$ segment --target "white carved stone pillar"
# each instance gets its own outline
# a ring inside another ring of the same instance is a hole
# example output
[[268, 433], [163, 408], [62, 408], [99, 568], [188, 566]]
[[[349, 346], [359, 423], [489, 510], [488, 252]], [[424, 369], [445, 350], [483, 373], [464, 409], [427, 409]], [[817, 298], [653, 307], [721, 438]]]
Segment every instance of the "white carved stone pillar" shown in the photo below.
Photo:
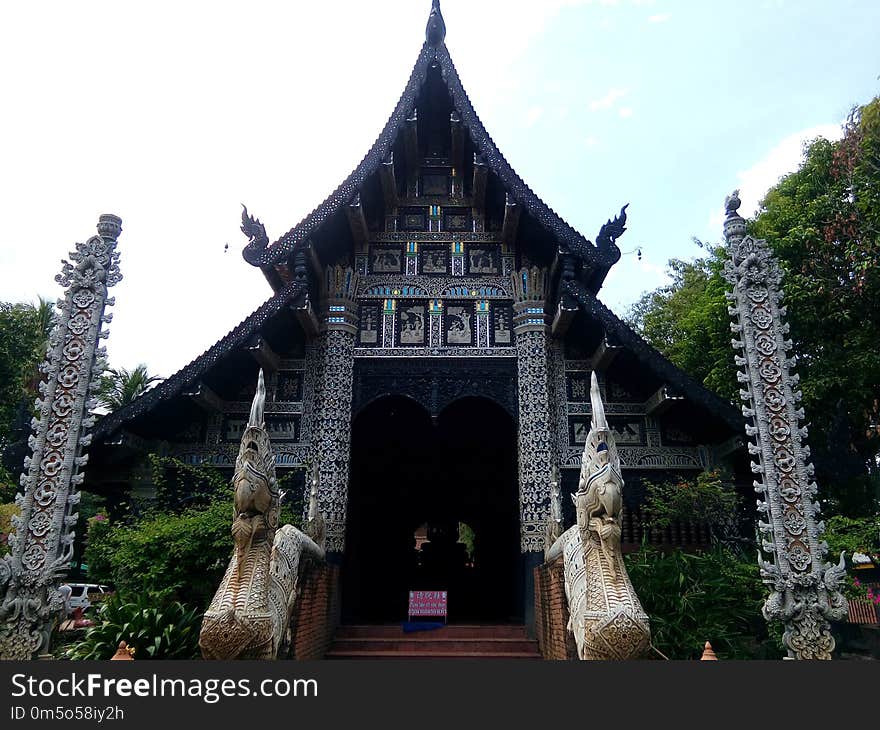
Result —
[[315, 393], [312, 417], [312, 450], [314, 463], [318, 465], [319, 486], [318, 507], [326, 523], [327, 533], [326, 550], [339, 553], [344, 551], [350, 456], [354, 348], [357, 329], [357, 310], [355, 302], [358, 275], [352, 268], [337, 265], [326, 268], [325, 278], [324, 307], [322, 311], [321, 330], [313, 357], [316, 363], [318, 386]]
[[0, 562], [0, 589], [3, 595], [0, 612], [0, 658], [27, 660], [48, 650], [53, 620], [64, 605], [58, 588], [72, 557], [75, 534], [71, 528], [77, 523], [78, 486], [83, 482], [88, 457], [83, 452], [92, 439], [87, 432], [96, 420], [87, 413], [96, 404], [93, 395], [98, 386], [98, 376], [103, 372], [105, 351], [97, 342], [109, 334], [100, 328], [112, 318], [104, 309], [114, 303], [107, 295], [108, 288], [121, 281], [116, 246], [122, 223], [115, 215], [101, 215], [97, 235], [78, 245], [55, 280], [67, 289], [59, 302], [60, 314], [50, 337], [46, 363], [40, 367], [46, 377], [36, 403], [37, 415], [32, 421], [33, 433], [28, 441], [33, 454], [26, 458], [21, 483], [23, 490], [15, 499], [22, 514], [13, 518], [14, 531], [10, 538], [11, 553]]
[[547, 320], [545, 313], [545, 272], [536, 267], [514, 271], [512, 276], [514, 296], [514, 330], [517, 348], [519, 421], [518, 437], [519, 489], [521, 517], [521, 552], [526, 553], [543, 553], [544, 537], [548, 517], [553, 463], [553, 439], [554, 427], [550, 405], [548, 381]]
[[744, 354], [735, 356], [747, 424], [745, 433], [753, 440], [747, 447], [753, 457], [754, 489], [764, 499], [758, 499], [759, 528], [763, 535], [762, 549], [771, 556], [771, 563], [758, 558], [763, 580], [772, 590], [763, 607], [764, 618], [785, 623], [784, 641], [792, 659], [830, 659], [835, 644], [828, 620], [841, 620], [847, 615], [847, 603], [837, 588], [844, 573], [843, 553], [837, 567], [823, 562], [828, 545], [820, 539], [825, 525], [818, 520], [819, 506], [809, 448], [803, 441], [808, 429], [799, 425], [805, 412], [795, 404], [801, 399], [797, 376], [791, 372], [795, 361], [789, 355], [793, 342], [784, 338], [788, 331], [780, 286], [782, 273], [766, 242], [746, 236], [746, 223], [738, 213], [740, 202], [737, 191], [726, 200], [727, 216], [724, 225], [728, 256], [723, 274], [734, 290], [727, 294], [735, 339], [731, 343]]

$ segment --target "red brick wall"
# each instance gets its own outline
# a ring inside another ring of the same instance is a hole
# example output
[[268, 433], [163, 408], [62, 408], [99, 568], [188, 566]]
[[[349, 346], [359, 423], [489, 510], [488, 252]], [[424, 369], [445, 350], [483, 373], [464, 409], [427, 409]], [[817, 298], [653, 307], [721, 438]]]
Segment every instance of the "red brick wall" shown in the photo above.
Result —
[[332, 641], [339, 619], [339, 567], [335, 565], [313, 565], [307, 568], [301, 580], [301, 590], [292, 615], [291, 624], [291, 657], [298, 660], [322, 659]]
[[561, 558], [550, 564], [543, 564], [535, 569], [535, 628], [540, 650], [544, 659], [576, 659], [577, 655], [573, 640], [567, 629], [569, 615], [565, 592], [563, 566]]

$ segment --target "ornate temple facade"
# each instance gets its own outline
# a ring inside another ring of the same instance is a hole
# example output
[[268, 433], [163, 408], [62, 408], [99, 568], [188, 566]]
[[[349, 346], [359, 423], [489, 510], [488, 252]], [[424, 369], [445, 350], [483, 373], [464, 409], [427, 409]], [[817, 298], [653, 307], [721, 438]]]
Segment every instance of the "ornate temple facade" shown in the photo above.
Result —
[[[488, 618], [530, 623], [533, 568], [542, 562], [553, 484], [559, 474], [565, 525], [575, 522], [572, 502], [591, 419], [590, 382], [595, 372], [626, 483], [622, 543], [637, 545], [646, 531], [638, 510], [645, 480], [688, 475], [722, 464], [744, 477], [749, 465], [742, 448], [743, 419], [740, 412], [677, 369], [599, 301], [603, 279], [621, 255], [616, 242], [625, 230], [625, 208], [590, 241], [566, 223], [523, 182], [494, 144], [470, 102], [446, 46], [443, 19], [435, 1], [422, 48], [403, 94], [376, 142], [359, 165], [317, 209], [274, 242], [259, 221], [244, 211], [242, 228], [249, 240], [242, 255], [264, 275], [273, 292], [264, 303], [206, 352], [132, 404], [102, 419], [95, 429], [86, 488], [109, 495], [151, 494], [145, 455], [158, 453], [232, 472], [260, 367], [266, 374], [265, 424], [273, 443], [276, 471], [301, 490], [314, 468], [318, 484], [318, 508], [326, 523], [328, 560], [340, 565], [343, 616], [370, 622], [405, 618], [405, 590], [450, 587], [450, 618]], [[698, 527], [689, 526], [667, 540], [690, 544], [701, 542]], [[468, 555], [459, 541], [460, 525], [468, 527]]]

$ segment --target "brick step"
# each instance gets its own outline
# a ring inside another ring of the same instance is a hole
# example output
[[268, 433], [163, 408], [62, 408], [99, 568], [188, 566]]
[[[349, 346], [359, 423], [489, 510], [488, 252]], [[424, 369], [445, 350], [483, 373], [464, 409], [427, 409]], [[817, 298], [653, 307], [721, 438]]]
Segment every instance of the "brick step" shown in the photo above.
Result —
[[325, 656], [330, 659], [345, 659], [474, 658], [541, 659], [537, 642], [528, 638], [523, 625], [451, 625], [421, 632], [404, 632], [401, 624], [390, 625], [343, 625], [338, 627], [333, 643]]
[[340, 652], [332, 649], [325, 654], [325, 659], [388, 659], [392, 660], [427, 659], [517, 659], [542, 660], [541, 654], [536, 650], [532, 652], [445, 652], [408, 652], [404, 653], [393, 651], [389, 652], [376, 651]]
[[426, 631], [410, 632], [404, 632], [400, 624], [390, 625], [339, 625], [334, 636], [338, 639], [347, 638], [399, 638], [408, 639], [418, 637], [430, 637], [431, 639], [448, 638], [462, 639], [467, 638], [476, 638], [483, 639], [488, 638], [527, 639], [525, 627], [521, 625], [506, 624], [492, 625], [476, 625], [454, 624]]
[[414, 638], [337, 638], [333, 641], [332, 650], [346, 653], [370, 651], [414, 653], [427, 653], [431, 652], [446, 653], [458, 652], [467, 653], [483, 652], [496, 653], [526, 653], [537, 651], [534, 641], [527, 639], [497, 638], [430, 638], [426, 637]]

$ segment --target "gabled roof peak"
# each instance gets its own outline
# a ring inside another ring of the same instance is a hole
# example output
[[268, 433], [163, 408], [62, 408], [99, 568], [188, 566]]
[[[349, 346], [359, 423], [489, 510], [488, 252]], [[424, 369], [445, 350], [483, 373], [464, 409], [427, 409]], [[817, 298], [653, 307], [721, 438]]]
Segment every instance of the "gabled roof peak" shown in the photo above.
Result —
[[[445, 27], [437, 0], [433, 0], [426, 33], [426, 41], [422, 46], [408, 82], [394, 110], [373, 146], [353, 171], [330, 196], [299, 223], [271, 244], [262, 236], [251, 238], [243, 251], [244, 260], [264, 271], [275, 289], [279, 283], [269, 274], [298, 247], [308, 246], [311, 236], [358, 194], [365, 183], [387, 160], [397, 136], [412, 116], [423, 88], [432, 74], [432, 70], [436, 70], [449, 95], [452, 106], [479, 157], [515, 203], [556, 240], [561, 249], [576, 256], [582, 263], [592, 291], [597, 292], [611, 267], [621, 256], [615, 240], [622, 231], [623, 218], [611, 222], [602, 237], [601, 245], [595, 245], [574, 229], [533, 192], [512, 168], [492, 140], [476, 113], [463, 87], [444, 41]], [[621, 230], [612, 230], [616, 221]]]
[[432, 5], [426, 28], [426, 43], [431, 46], [437, 46], [444, 43], [446, 32], [445, 23], [440, 8], [439, 0], [432, 0]]

